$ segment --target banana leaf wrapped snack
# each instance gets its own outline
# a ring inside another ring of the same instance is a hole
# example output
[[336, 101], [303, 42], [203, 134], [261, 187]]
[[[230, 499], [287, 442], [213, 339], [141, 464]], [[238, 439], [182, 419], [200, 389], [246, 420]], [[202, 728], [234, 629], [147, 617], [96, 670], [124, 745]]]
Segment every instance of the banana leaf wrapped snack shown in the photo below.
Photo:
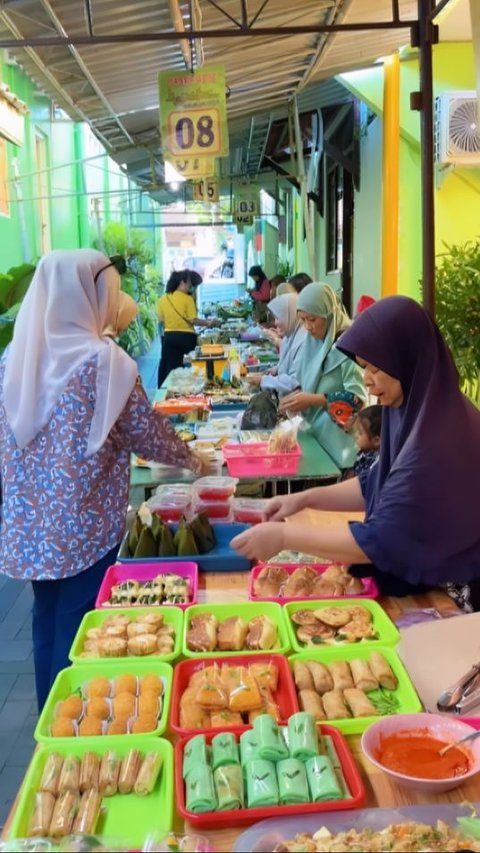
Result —
[[173, 539], [178, 557], [179, 556], [189, 556], [198, 554], [199, 552], [191, 526], [184, 517], [180, 521], [178, 528]]
[[158, 557], [165, 557], [176, 556], [177, 552], [172, 532], [166, 523], [161, 521], [156, 515], [155, 517], [156, 521], [152, 523], [152, 530], [155, 522], [157, 532], [156, 537], [158, 548]]
[[204, 554], [212, 550], [216, 544], [216, 539], [214, 531], [206, 513], [201, 511], [192, 521], [190, 525], [199, 553]]
[[137, 546], [133, 555], [135, 559], [142, 558], [149, 558], [157, 556], [157, 543], [151, 527], [144, 525], [141, 532]]

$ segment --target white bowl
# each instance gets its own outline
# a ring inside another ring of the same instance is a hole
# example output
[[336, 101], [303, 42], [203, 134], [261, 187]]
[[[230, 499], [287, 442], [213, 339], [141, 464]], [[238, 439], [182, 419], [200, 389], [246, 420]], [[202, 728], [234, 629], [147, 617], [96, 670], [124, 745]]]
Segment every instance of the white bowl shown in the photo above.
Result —
[[476, 730], [471, 726], [454, 717], [439, 714], [420, 713], [416, 714], [400, 714], [383, 718], [372, 724], [363, 734], [361, 744], [363, 752], [370, 762], [394, 780], [400, 787], [435, 794], [451, 790], [461, 785], [468, 779], [480, 772], [480, 738], [464, 745], [463, 749], [471, 756], [471, 768], [465, 775], [438, 780], [413, 777], [396, 772], [383, 765], [377, 758], [382, 738], [400, 732], [426, 730], [431, 736], [448, 743], [454, 742]]

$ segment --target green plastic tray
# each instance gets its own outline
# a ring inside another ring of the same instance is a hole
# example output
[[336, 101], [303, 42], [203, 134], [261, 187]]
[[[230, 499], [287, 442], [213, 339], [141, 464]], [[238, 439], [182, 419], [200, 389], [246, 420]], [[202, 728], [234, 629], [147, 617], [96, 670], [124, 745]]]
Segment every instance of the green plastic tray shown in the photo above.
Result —
[[[281, 606], [277, 603], [255, 602], [247, 602], [243, 603], [194, 605], [184, 610], [184, 632], [182, 653], [187, 658], [204, 658], [217, 657], [222, 654], [229, 656], [263, 654], [270, 652], [286, 654], [290, 649], [290, 643], [287, 630], [285, 615]], [[239, 616], [248, 622], [257, 616], [266, 615], [277, 627], [277, 645], [272, 649], [256, 651], [245, 649], [239, 651], [217, 650], [210, 652], [194, 652], [187, 648], [186, 636], [190, 626], [191, 618], [195, 615], [208, 612], [215, 615], [220, 622], [229, 617]]]
[[63, 700], [76, 691], [84, 684], [96, 677], [116, 678], [121, 675], [131, 673], [140, 677], [149, 673], [154, 673], [163, 679], [165, 688], [163, 696], [162, 711], [155, 731], [142, 734], [135, 734], [123, 735], [127, 743], [142, 741], [153, 736], [162, 734], [166, 730], [170, 704], [173, 674], [172, 668], [168, 663], [160, 662], [151, 657], [141, 661], [124, 659], [123, 666], [116, 664], [112, 664], [105, 658], [100, 662], [87, 665], [75, 665], [59, 672], [52, 687], [35, 729], [34, 737], [39, 743], [58, 744], [66, 742], [70, 744], [86, 742], [96, 746], [104, 742], [113, 742], [114, 736], [105, 735], [89, 737], [52, 737], [50, 733], [50, 726], [55, 718], [56, 703]]
[[[357, 649], [361, 647], [374, 648], [378, 646], [396, 646], [400, 639], [399, 631], [378, 602], [370, 599], [336, 599], [330, 600], [310, 600], [290, 602], [284, 605], [290, 645], [295, 652], [302, 652], [311, 648], [300, 642], [297, 638], [296, 631], [290, 615], [299, 610], [320, 610], [329, 607], [343, 608], [355, 606], [361, 606], [372, 613], [374, 626], [379, 639], [368, 639], [351, 644], [347, 643], [325, 643], [324, 647], [329, 649], [353, 647]], [[323, 644], [319, 644], [318, 648], [323, 648]]]
[[[288, 659], [293, 672], [293, 665], [296, 660], [305, 661], [316, 661], [326, 664], [337, 660], [367, 659], [373, 650], [380, 652], [387, 660], [398, 680], [398, 684], [395, 693], [399, 703], [397, 714], [416, 713], [422, 710], [422, 705], [413, 685], [404, 666], [395, 650], [389, 647], [369, 646], [365, 644], [357, 644], [337, 648], [327, 647], [321, 650], [306, 650], [301, 653], [293, 655]], [[325, 723], [338, 729], [346, 735], [361, 734], [372, 724], [380, 719], [380, 715], [371, 717], [354, 718], [343, 720], [326, 720]]]
[[81, 656], [87, 631], [102, 625], [107, 618], [118, 615], [125, 615], [135, 621], [141, 621], [141, 617], [150, 613], [163, 615], [165, 624], [172, 624], [175, 629], [175, 642], [173, 651], [166, 655], [157, 655], [148, 657], [149, 660], [156, 659], [160, 661], [171, 661], [180, 656], [181, 651], [183, 624], [183, 611], [179, 608], [174, 606], [162, 607], [162, 606], [151, 607], [115, 608], [115, 610], [102, 609], [90, 611], [83, 617], [69, 654], [69, 658], [73, 663], [85, 665], [107, 661], [108, 663], [125, 665], [125, 663], [130, 661], [134, 664], [139, 661], [145, 661], [147, 656], [130, 656], [115, 658], [106, 657], [88, 658]]
[[[159, 752], [164, 759], [159, 779], [151, 795], [143, 797], [132, 794], [104, 798], [101, 815], [95, 832], [120, 841], [125, 841], [133, 848], [141, 849], [148, 834], [160, 830], [168, 832], [172, 827], [174, 795], [173, 788], [173, 748], [169, 742], [160, 738], [150, 737], [135, 746], [143, 752]], [[34, 754], [26, 774], [15, 810], [8, 837], [12, 839], [26, 837], [34, 805], [34, 799], [48, 755], [54, 751], [64, 756], [72, 754], [80, 758], [88, 751], [93, 751], [100, 755], [112, 749], [123, 758], [132, 747], [132, 743], [129, 738], [112, 736], [99, 741], [94, 747], [84, 738], [62, 742], [56, 741], [54, 746], [42, 747]]]

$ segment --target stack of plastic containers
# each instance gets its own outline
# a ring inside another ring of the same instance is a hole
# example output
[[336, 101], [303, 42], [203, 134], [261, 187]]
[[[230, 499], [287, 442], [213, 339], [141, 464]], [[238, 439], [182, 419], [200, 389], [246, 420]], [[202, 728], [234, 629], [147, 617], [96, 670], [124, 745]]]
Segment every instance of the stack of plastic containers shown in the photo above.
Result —
[[232, 506], [233, 502], [233, 498], [238, 481], [238, 479], [232, 477], [216, 476], [208, 476], [198, 479], [193, 485], [193, 509], [194, 513], [205, 512], [210, 520], [217, 522], [226, 522], [231, 523], [233, 518]]
[[158, 487], [155, 493], [147, 502], [148, 508], [165, 522], [178, 522], [183, 516], [190, 517], [192, 506], [192, 484], [166, 484]]

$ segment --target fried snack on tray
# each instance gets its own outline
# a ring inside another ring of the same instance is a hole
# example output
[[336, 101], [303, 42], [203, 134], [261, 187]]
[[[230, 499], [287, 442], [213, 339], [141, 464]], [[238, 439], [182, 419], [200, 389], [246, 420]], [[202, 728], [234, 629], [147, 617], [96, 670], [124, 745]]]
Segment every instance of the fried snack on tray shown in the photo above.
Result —
[[289, 853], [289, 851], [305, 851], [309, 853], [334, 853], [334, 851], [344, 851], [350, 853], [360, 850], [366, 853], [376, 853], [387, 850], [391, 853], [420, 853], [427, 850], [431, 853], [442, 853], [446, 851], [457, 853], [463, 850], [480, 851], [480, 842], [467, 835], [454, 829], [442, 820], [438, 820], [434, 826], [416, 822], [407, 822], [396, 824], [391, 824], [382, 830], [374, 830], [369, 827], [359, 830], [355, 828], [335, 834], [331, 833], [324, 825], [313, 835], [303, 833], [297, 834], [292, 840], [284, 840], [273, 848], [274, 853]]

